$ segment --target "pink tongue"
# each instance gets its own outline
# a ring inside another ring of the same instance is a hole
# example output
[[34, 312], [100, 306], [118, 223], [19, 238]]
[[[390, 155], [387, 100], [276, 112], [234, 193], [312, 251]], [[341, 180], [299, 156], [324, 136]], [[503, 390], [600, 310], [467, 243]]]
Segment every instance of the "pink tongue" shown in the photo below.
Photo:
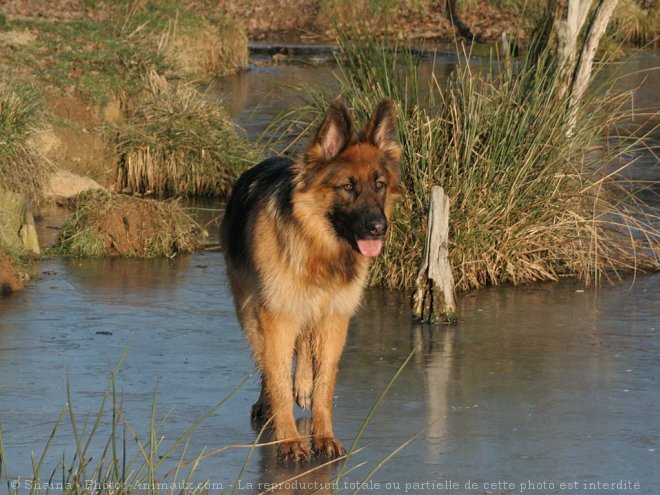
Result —
[[383, 242], [382, 240], [357, 240], [357, 244], [361, 254], [367, 257], [371, 257], [378, 256], [380, 253], [382, 248]]

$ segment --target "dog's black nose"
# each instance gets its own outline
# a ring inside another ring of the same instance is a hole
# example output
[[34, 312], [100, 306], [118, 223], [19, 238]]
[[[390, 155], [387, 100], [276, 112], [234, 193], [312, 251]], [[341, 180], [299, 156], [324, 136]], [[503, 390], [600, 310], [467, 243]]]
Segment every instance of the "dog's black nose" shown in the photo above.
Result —
[[385, 219], [377, 219], [373, 219], [367, 223], [367, 229], [370, 235], [375, 236], [383, 236], [387, 229], [387, 223]]

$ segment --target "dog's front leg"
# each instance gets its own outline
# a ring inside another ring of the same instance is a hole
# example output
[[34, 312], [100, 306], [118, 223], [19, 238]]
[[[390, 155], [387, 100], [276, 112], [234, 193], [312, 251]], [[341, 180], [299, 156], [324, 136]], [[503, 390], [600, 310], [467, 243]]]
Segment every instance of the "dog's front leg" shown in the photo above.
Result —
[[348, 328], [349, 316], [341, 315], [329, 315], [314, 330], [314, 344], [313, 348], [314, 364], [314, 383], [312, 403], [312, 447], [317, 454], [332, 457], [337, 457], [345, 454], [345, 449], [339, 440], [334, 436], [332, 422], [333, 399], [339, 360], [345, 343]]
[[312, 336], [307, 332], [302, 332], [298, 337], [296, 345], [297, 362], [296, 366], [294, 384], [294, 393], [296, 401], [301, 408], [309, 410], [312, 406], [313, 380], [313, 347]]
[[280, 457], [298, 460], [308, 460], [311, 456], [311, 450], [307, 444], [301, 437], [296, 427], [293, 408], [292, 380], [291, 373], [295, 343], [299, 329], [297, 323], [294, 319], [275, 314], [263, 308], [259, 313], [259, 324], [263, 337], [262, 371], [265, 389], [272, 416], [275, 438], [278, 442], [278, 453]]

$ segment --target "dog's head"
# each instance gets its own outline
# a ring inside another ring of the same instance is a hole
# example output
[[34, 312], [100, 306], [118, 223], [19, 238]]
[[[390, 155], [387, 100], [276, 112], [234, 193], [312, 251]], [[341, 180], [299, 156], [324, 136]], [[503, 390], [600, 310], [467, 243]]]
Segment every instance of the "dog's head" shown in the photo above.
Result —
[[391, 100], [385, 99], [378, 104], [368, 122], [360, 132], [354, 134], [351, 116], [342, 101], [336, 100], [331, 104], [304, 158], [301, 177], [302, 190], [315, 190], [319, 204], [336, 235], [350, 244], [355, 250], [368, 257], [377, 256], [381, 251], [393, 204], [393, 200], [398, 194], [400, 178], [400, 168], [399, 164], [401, 152], [397, 139], [395, 106]]

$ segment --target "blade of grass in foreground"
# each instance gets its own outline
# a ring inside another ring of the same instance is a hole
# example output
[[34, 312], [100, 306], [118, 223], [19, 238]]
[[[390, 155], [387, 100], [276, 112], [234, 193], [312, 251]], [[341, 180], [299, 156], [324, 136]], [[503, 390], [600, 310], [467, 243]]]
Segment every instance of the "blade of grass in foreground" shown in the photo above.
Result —
[[232, 492], [232, 495], [234, 495], [238, 489], [241, 478], [250, 461], [257, 446], [258, 446], [263, 435], [269, 426], [272, 420], [271, 416], [264, 424], [261, 428], [247, 455], [243, 465], [236, 478]]
[[[66, 390], [67, 398], [67, 403], [66, 408], [69, 413], [69, 417], [76, 449], [76, 455], [79, 461], [78, 469], [74, 474], [80, 478], [78, 480], [70, 478], [74, 470], [72, 466], [67, 477], [67, 482], [71, 481], [75, 485], [79, 480], [84, 484], [87, 479], [86, 472], [86, 460], [87, 452], [101, 422], [105, 408], [108, 393], [108, 389], [112, 387], [114, 389], [113, 385], [117, 374], [126, 357], [129, 347], [125, 348], [116, 365], [112, 371], [104, 392], [102, 401], [93, 426], [83, 447], [82, 443], [83, 441], [82, 435], [79, 431], [77, 422], [71, 398], [71, 390], [70, 377], [67, 375], [67, 386]], [[50, 440], [43, 451], [41, 457], [44, 458], [50, 445]], [[38, 473], [33, 473], [33, 480], [38, 480]]]
[[[33, 479], [39, 479], [39, 475], [45, 459], [45, 455], [48, 450], [65, 414], [68, 409], [66, 405], [62, 409], [59, 415], [54, 424], [50, 434], [43, 451], [36, 466], [33, 465]], [[35, 489], [31, 487], [30, 494], [32, 495]], [[2, 446], [0, 441], [0, 455], [2, 452]]]
[[160, 461], [154, 466], [157, 470], [167, 458], [169, 458], [176, 449], [184, 440], [188, 439], [193, 432], [198, 427], [221, 407], [239, 391], [243, 386], [254, 374], [250, 373], [243, 378], [236, 387], [232, 390], [219, 402], [211, 408], [185, 431], [173, 444], [173, 445], [162, 454]]
[[[150, 418], [149, 445], [143, 445], [135, 431], [128, 423], [123, 412], [123, 401], [117, 400], [116, 376], [126, 355], [125, 351], [107, 383], [99, 410], [93, 414], [94, 421], [88, 431], [76, 413], [73, 405], [74, 397], [70, 377], [67, 377], [67, 403], [58, 416], [42, 451], [39, 456], [32, 456], [32, 480], [39, 481], [47, 458], [53, 447], [53, 441], [63, 423], [64, 418], [67, 414], [75, 447], [72, 461], [68, 461], [62, 456], [53, 468], [49, 481], [50, 485], [56, 472], [61, 469], [61, 483], [65, 488], [63, 495], [92, 494], [106, 489], [88, 487], [91, 479], [99, 487], [110, 486], [120, 487], [119, 492], [131, 494], [136, 492], [155, 493], [159, 491], [159, 482], [174, 473], [178, 480], [182, 468], [193, 464], [185, 480], [191, 479], [200, 461], [211, 456], [203, 451], [191, 462], [185, 461], [189, 438], [198, 427], [237, 393], [252, 375], [247, 375], [221, 400], [207, 411], [189, 427], [161, 454], [159, 448], [165, 437], [158, 434], [163, 422], [156, 422], [156, 407], [157, 391], [154, 392]], [[111, 403], [111, 421], [107, 439], [101, 439], [102, 446], [94, 465], [90, 464], [97, 454], [90, 455], [91, 446], [104, 432], [103, 425], [109, 398]], [[0, 429], [0, 475], [6, 479], [9, 494], [18, 493], [12, 487], [2, 435]], [[126, 432], [133, 438], [138, 452], [129, 459]], [[172, 460], [178, 465], [161, 477], [157, 473], [164, 463]], [[185, 449], [173, 459], [174, 454], [183, 443]], [[119, 424], [123, 424], [123, 440], [118, 437], [121, 431]], [[30, 489], [30, 495], [40, 492], [39, 488]], [[227, 449], [217, 449], [216, 453]]]
[[367, 416], [361, 426], [340, 468], [340, 470], [336, 478], [338, 484], [344, 475], [350, 458], [356, 451], [356, 449], [367, 427], [380, 405], [392, 386], [415, 354], [415, 350], [412, 350], [408, 356], [390, 380], [370, 410]]
[[4, 449], [3, 442], [2, 428], [0, 426], [0, 478], [4, 473], [5, 481], [6, 479], [8, 493], [12, 494], [11, 481], [6, 462], [6, 457]]
[[[158, 471], [165, 462], [171, 459], [177, 448], [185, 441], [187, 441], [194, 431], [207, 419], [240, 390], [247, 380], [251, 378], [252, 373], [244, 377], [235, 388], [231, 391], [219, 402], [211, 408], [201, 417], [185, 430], [185, 432], [175, 440], [169, 448], [162, 454], [158, 455], [158, 462], [150, 462], [150, 453], [140, 441], [136, 432], [122, 415], [122, 421], [135, 443], [142, 458], [142, 463], [137, 473], [132, 478], [133, 483], [141, 484], [145, 483], [145, 478], [163, 479], [163, 477], [157, 478], [156, 475]], [[155, 432], [150, 431], [150, 436], [155, 438]], [[201, 454], [200, 459], [208, 457], [208, 456]], [[172, 470], [166, 473], [171, 474]]]
[[438, 421], [445, 418], [438, 418], [426, 425], [412, 436], [406, 440], [384, 458], [368, 473], [358, 485], [352, 494], [354, 495], [360, 492], [367, 484], [372, 477], [386, 464], [402, 450], [408, 446], [430, 427]]

